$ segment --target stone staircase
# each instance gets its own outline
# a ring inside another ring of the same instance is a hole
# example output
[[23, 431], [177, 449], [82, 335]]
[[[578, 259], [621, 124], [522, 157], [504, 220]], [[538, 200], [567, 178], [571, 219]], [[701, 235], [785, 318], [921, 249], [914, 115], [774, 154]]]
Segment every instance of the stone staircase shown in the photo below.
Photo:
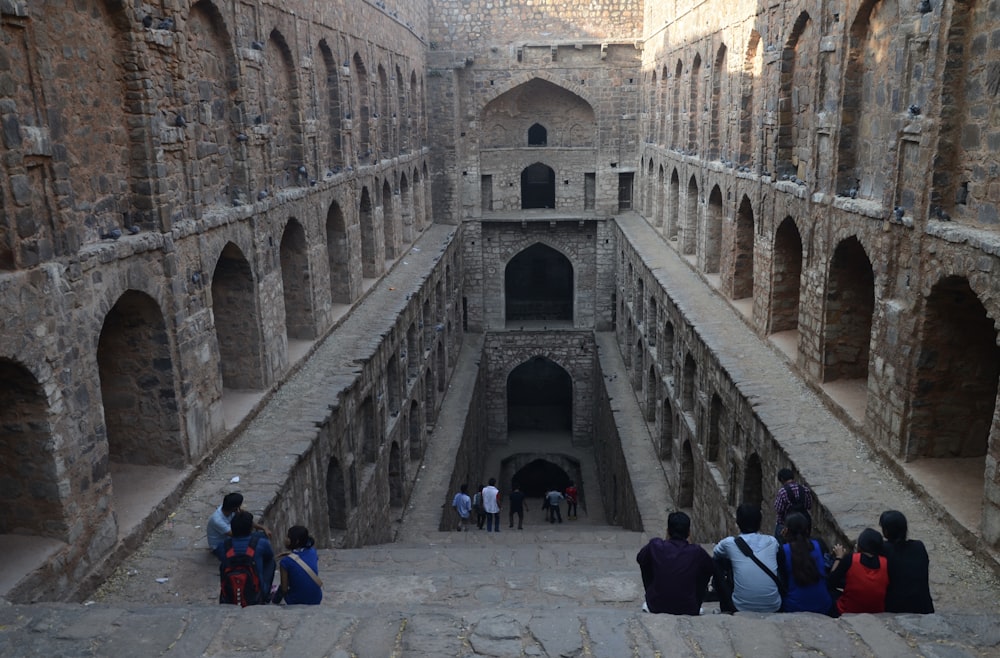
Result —
[[215, 558], [182, 546], [186, 559], [174, 562], [165, 547], [142, 551], [88, 603], [0, 606], [0, 651], [1, 655], [178, 656], [525, 656], [578, 657], [687, 656], [977, 656], [1000, 655], [1000, 627], [995, 616], [955, 611], [927, 616], [893, 615], [855, 615], [837, 620], [810, 614], [719, 614], [710, 603], [701, 617], [677, 617], [641, 613], [642, 592], [634, 556], [648, 535], [603, 526], [567, 523], [526, 527], [525, 531], [430, 533], [398, 543], [364, 548], [321, 551], [320, 563], [326, 591], [323, 605], [308, 607], [266, 606], [244, 609], [216, 605]]

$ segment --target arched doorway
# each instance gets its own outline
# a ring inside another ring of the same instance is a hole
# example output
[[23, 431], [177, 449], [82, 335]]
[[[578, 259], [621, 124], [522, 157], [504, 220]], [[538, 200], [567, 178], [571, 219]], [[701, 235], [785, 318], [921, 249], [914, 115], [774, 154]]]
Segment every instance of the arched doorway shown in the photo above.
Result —
[[541, 243], [535, 243], [514, 256], [507, 264], [504, 277], [505, 289], [505, 315], [507, 323], [535, 321], [573, 322], [574, 278], [573, 266], [569, 259], [557, 250]]
[[550, 209], [555, 208], [555, 173], [553, 169], [541, 163], [536, 163], [525, 168], [521, 174], [521, 209]]
[[250, 264], [238, 246], [228, 242], [221, 253], [212, 278], [212, 307], [218, 344], [220, 368], [224, 387], [228, 389], [258, 389], [264, 386], [264, 376], [255, 282]]
[[513, 369], [507, 377], [507, 421], [508, 431], [532, 431], [565, 433], [572, 431], [573, 384], [570, 374], [559, 365], [544, 357], [536, 356]]

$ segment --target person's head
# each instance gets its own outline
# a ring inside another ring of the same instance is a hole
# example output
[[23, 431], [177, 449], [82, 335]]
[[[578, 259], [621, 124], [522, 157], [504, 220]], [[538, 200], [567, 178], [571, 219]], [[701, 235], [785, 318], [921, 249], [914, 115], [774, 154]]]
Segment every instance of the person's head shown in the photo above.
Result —
[[304, 548], [311, 548], [314, 544], [314, 540], [310, 536], [306, 527], [298, 525], [289, 528], [285, 544], [288, 549], [293, 550]]
[[783, 468], [778, 471], [777, 478], [780, 484], [784, 484], [793, 480], [794, 480], [794, 473], [791, 469], [787, 468]]
[[247, 537], [252, 533], [253, 527], [253, 517], [252, 513], [244, 511], [240, 511], [235, 514], [230, 524], [232, 537]]
[[895, 510], [889, 510], [882, 513], [880, 517], [879, 522], [884, 538], [891, 543], [905, 541], [907, 537], [908, 527], [907, 520], [903, 513]]
[[737, 508], [736, 519], [737, 525], [742, 533], [754, 533], [759, 531], [762, 521], [762, 513], [758, 504], [744, 503]]
[[858, 550], [863, 553], [872, 554], [876, 555], [881, 553], [883, 546], [883, 539], [881, 533], [871, 528], [866, 528], [859, 535], [857, 543]]
[[808, 539], [811, 532], [811, 524], [807, 516], [798, 512], [787, 514], [784, 525], [785, 538], [789, 541], [796, 539]]
[[496, 482], [496, 479], [494, 478], [490, 478], [488, 481], [488, 485], [491, 486], [495, 486]]
[[223, 500], [222, 507], [223, 514], [224, 513], [230, 514], [237, 511], [242, 507], [244, 500], [243, 494], [234, 492], [226, 495]]
[[468, 484], [462, 484], [460, 487], [460, 492], [464, 494], [468, 494]]
[[690, 530], [691, 522], [690, 518], [686, 513], [678, 511], [679, 512], [673, 512], [668, 515], [667, 526], [667, 533], [669, 539], [687, 540], [690, 535]]

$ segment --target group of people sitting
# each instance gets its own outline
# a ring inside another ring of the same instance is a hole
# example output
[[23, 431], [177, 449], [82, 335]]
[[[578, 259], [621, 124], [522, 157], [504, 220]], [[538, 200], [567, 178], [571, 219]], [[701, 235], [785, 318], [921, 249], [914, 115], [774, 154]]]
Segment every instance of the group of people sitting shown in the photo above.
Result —
[[637, 555], [645, 591], [644, 611], [686, 615], [699, 615], [711, 584], [722, 612], [815, 612], [835, 617], [848, 613], [934, 613], [929, 586], [929, 559], [923, 543], [907, 538], [907, 520], [901, 512], [893, 510], [882, 513], [879, 522], [882, 532], [866, 527], [851, 550], [837, 543], [830, 552], [822, 540], [811, 537], [811, 520], [808, 512], [794, 511], [786, 515], [778, 537], [760, 532], [762, 513], [758, 505], [744, 504], [737, 508], [736, 521], [741, 534], [718, 541], [710, 555], [699, 545], [689, 543], [691, 520], [685, 512], [674, 512], [668, 516], [667, 539], [653, 538]]
[[[289, 527], [284, 544], [287, 550], [276, 555], [270, 542], [271, 531], [255, 522], [252, 513], [241, 509], [245, 498], [237, 492], [225, 495], [222, 505], [210, 516], [206, 529], [208, 546], [219, 560], [220, 590], [220, 603], [233, 604], [243, 606], [265, 604], [319, 604], [322, 600], [322, 582], [318, 575], [318, 557], [313, 540], [306, 527], [299, 525]], [[279, 572], [279, 583], [274, 585], [275, 571]]]

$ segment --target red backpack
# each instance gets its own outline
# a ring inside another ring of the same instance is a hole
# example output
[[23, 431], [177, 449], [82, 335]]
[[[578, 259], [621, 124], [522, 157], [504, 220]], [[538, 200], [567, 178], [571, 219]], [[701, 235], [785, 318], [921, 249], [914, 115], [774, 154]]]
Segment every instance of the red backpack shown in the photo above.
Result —
[[261, 586], [256, 564], [255, 555], [258, 536], [254, 535], [244, 553], [237, 554], [233, 546], [232, 538], [226, 538], [224, 548], [224, 559], [220, 565], [220, 604], [232, 604], [244, 607], [261, 603]]

